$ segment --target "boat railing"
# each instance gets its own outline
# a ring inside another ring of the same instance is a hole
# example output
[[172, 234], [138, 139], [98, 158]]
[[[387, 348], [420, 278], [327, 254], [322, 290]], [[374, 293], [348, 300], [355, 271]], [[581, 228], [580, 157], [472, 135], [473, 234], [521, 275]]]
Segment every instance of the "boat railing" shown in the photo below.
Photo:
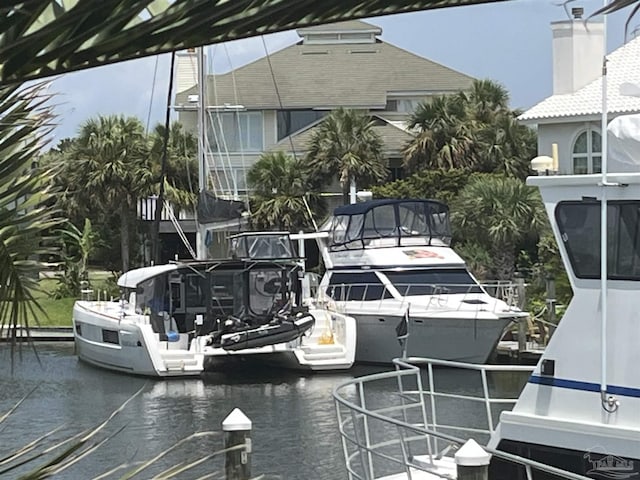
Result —
[[[359, 283], [341, 284], [335, 284], [318, 288], [315, 294], [316, 299], [320, 302], [328, 297], [339, 305], [345, 302], [359, 302], [358, 306], [363, 310], [378, 312], [387, 311], [392, 308], [404, 311], [412, 304], [420, 304], [422, 308], [450, 311], [460, 310], [469, 305], [482, 303], [485, 310], [503, 310], [505, 305], [494, 301], [487, 303], [477, 296], [487, 293], [493, 299], [506, 303], [508, 307], [517, 308], [519, 302], [517, 285], [512, 282], [496, 281], [479, 284], [393, 284], [395, 288], [403, 298], [393, 303], [394, 297], [384, 284]], [[418, 301], [412, 303], [412, 298], [417, 296], [424, 297]], [[452, 295], [458, 295], [452, 303]]]
[[[412, 357], [394, 360], [395, 370], [355, 378], [336, 386], [333, 393], [346, 468], [349, 480], [404, 479], [424, 478], [423, 471], [442, 478], [455, 478], [455, 465], [452, 459], [453, 453], [470, 438], [476, 440], [490, 454], [504, 461], [521, 465], [530, 480], [533, 471], [538, 470], [563, 478], [584, 480], [586, 477], [517, 456], [485, 447], [498, 422], [500, 411], [512, 409], [521, 388], [535, 367], [508, 365], [480, 365]], [[473, 376], [477, 376], [474, 387], [469, 387]], [[495, 379], [504, 374], [507, 381]], [[461, 425], [463, 419], [468, 425]]]

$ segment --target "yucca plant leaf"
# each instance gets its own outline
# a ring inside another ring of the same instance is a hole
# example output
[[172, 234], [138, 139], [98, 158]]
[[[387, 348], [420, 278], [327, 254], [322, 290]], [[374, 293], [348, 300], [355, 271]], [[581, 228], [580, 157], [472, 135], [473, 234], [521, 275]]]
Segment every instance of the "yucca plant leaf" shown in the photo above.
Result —
[[4, 422], [8, 417], [13, 414], [24, 401], [39, 387], [37, 386], [36, 386], [24, 395], [13, 407], [0, 417], [0, 424]]
[[[206, 431], [202, 432], [196, 432], [182, 439], [167, 449], [161, 452], [155, 456], [121, 477], [121, 480], [127, 480], [132, 478], [139, 473], [148, 468], [161, 458], [190, 440], [201, 438], [209, 436], [220, 435], [220, 432]], [[214, 452], [214, 456], [225, 451], [226, 450], [222, 450]]]
[[[40, 437], [27, 444], [23, 446], [19, 449], [0, 459], [0, 465], [8, 464], [29, 453], [39, 446], [39, 444], [61, 429], [63, 427], [61, 426], [50, 431], [46, 433]], [[0, 471], [0, 474], [4, 473], [4, 471]]]
[[30, 320], [46, 314], [35, 300], [34, 293], [39, 290], [38, 273], [40, 268], [39, 255], [57, 252], [50, 236], [51, 229], [63, 221], [56, 209], [50, 207], [55, 197], [49, 185], [52, 171], [38, 168], [36, 159], [50, 132], [53, 115], [48, 102], [52, 96], [46, 92], [47, 82], [26, 87], [0, 87], [0, 332], [7, 330], [11, 332], [11, 365], [12, 369], [17, 329], [24, 326], [29, 334]]

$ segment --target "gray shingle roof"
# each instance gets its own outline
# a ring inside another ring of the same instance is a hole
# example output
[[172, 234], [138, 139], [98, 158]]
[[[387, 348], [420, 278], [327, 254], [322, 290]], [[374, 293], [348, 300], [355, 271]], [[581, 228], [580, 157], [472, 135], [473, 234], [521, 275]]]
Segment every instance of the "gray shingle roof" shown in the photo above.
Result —
[[[341, 106], [353, 108], [384, 108], [388, 92], [415, 92], [421, 96], [453, 92], [469, 88], [473, 79], [466, 75], [387, 43], [379, 41], [371, 44], [295, 44], [270, 55], [270, 59], [263, 58], [228, 73], [208, 77], [209, 104], [220, 105], [226, 103], [243, 105], [248, 109], [280, 109], [280, 101], [283, 108], [331, 108]], [[187, 103], [187, 95], [197, 93], [197, 86], [177, 95], [177, 103]], [[269, 59], [273, 68], [273, 77], [270, 69]], [[281, 98], [277, 96], [276, 85]]]
[[[381, 138], [384, 144], [384, 153], [386, 157], [395, 156], [400, 155], [402, 150], [413, 137], [410, 133], [397, 125], [397, 122], [391, 122], [375, 114], [372, 119], [376, 120], [376, 124], [373, 129]], [[293, 143], [293, 149], [297, 155], [303, 155], [307, 152], [308, 145], [313, 134], [323, 120], [321, 119], [316, 122], [307, 128], [293, 134], [291, 138], [285, 137], [269, 149], [271, 151], [280, 151], [291, 152]]]

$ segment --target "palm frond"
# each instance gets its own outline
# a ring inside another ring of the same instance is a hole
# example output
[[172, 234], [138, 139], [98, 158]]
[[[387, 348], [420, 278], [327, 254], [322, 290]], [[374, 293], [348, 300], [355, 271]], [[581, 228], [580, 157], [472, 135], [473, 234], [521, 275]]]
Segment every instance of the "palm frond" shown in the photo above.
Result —
[[79, 0], [72, 2], [57, 0], [17, 0], [0, 3], [0, 83], [21, 81], [182, 49], [332, 22], [399, 13], [493, 2], [506, 0], [327, 0], [322, 2], [281, 0], [236, 0], [232, 2], [204, 0], [178, 1], [160, 0]]
[[[54, 192], [51, 186], [51, 171], [36, 167], [37, 154], [46, 141], [53, 115], [48, 103], [50, 95], [46, 93], [46, 83], [26, 88], [12, 87], [0, 88], [0, 333], [5, 329], [15, 333], [20, 325], [30, 329], [29, 318], [38, 318], [34, 314], [47, 315], [34, 299], [34, 294], [39, 288], [37, 279], [40, 267], [39, 256], [43, 254], [56, 253], [55, 242], [50, 232], [63, 221], [56, 209], [50, 207], [54, 198]], [[12, 359], [16, 343], [14, 334], [12, 334]]]

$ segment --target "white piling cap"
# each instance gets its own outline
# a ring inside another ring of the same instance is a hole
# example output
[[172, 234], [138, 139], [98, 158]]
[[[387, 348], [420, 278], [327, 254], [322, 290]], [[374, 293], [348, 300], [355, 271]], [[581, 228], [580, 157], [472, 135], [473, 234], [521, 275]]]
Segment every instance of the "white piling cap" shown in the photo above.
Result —
[[251, 430], [252, 426], [252, 422], [239, 408], [235, 408], [225, 419], [222, 423], [222, 430], [226, 432], [233, 431], [246, 431]]
[[465, 466], [483, 466], [489, 464], [491, 457], [475, 440], [469, 439], [454, 455], [456, 465]]

